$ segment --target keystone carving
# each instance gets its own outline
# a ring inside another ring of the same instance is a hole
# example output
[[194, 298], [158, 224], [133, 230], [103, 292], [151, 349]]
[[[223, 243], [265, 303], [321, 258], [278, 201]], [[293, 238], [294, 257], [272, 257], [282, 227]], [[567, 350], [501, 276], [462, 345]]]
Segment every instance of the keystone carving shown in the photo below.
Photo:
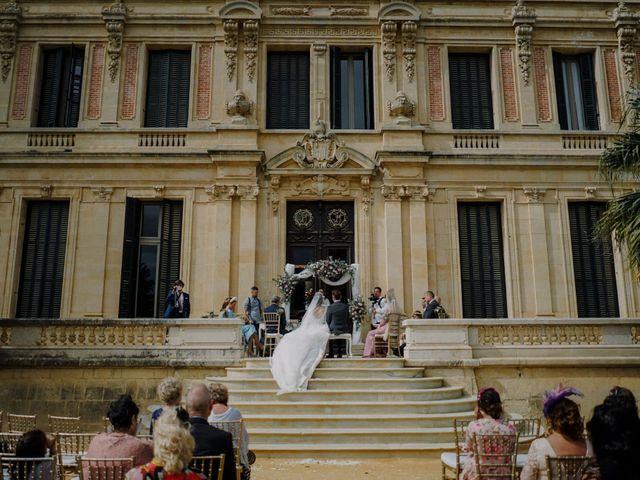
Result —
[[410, 117], [415, 116], [415, 103], [410, 100], [403, 91], [398, 91], [393, 101], [388, 102], [387, 106], [390, 117], [396, 117], [395, 123], [399, 125], [402, 124], [410, 124]]
[[294, 160], [302, 167], [307, 168], [338, 168], [344, 164], [349, 158], [349, 152], [344, 148], [344, 144], [333, 132], [327, 132], [326, 123], [318, 118], [312, 132], [305, 134], [301, 141], [296, 142], [297, 148], [293, 155]]
[[232, 124], [247, 124], [247, 117], [251, 115], [253, 110], [253, 102], [249, 101], [241, 90], [237, 90], [232, 100], [226, 103], [226, 111], [228, 115], [232, 117]]

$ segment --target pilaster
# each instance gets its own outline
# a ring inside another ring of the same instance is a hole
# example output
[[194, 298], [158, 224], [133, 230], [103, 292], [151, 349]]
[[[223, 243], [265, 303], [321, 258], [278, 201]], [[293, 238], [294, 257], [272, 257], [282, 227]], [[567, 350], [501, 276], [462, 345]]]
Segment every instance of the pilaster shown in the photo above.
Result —
[[520, 100], [520, 105], [527, 107], [520, 109], [522, 126], [538, 126], [538, 121], [536, 109], [528, 107], [536, 104], [536, 96], [534, 80], [533, 63], [533, 56], [531, 43], [536, 17], [535, 11], [525, 6], [523, 0], [518, 0], [517, 4], [512, 10], [512, 24], [514, 28], [516, 40], [516, 50], [519, 72], [517, 83]]

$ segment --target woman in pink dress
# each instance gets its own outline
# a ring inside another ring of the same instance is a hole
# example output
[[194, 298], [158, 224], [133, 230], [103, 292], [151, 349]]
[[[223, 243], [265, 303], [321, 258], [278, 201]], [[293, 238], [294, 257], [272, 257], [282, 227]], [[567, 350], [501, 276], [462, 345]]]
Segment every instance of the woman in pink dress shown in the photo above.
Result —
[[384, 307], [384, 311], [382, 319], [378, 328], [369, 331], [366, 338], [363, 355], [364, 358], [373, 358], [375, 337], [377, 335], [383, 335], [386, 333], [388, 316], [391, 313], [397, 313], [395, 294], [394, 289], [389, 289], [386, 296], [387, 302]]

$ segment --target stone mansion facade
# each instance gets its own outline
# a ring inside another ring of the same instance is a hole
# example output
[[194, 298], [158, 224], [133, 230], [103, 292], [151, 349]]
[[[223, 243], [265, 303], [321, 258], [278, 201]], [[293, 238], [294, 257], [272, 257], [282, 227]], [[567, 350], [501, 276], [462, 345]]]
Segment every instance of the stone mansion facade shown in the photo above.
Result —
[[[194, 318], [218, 309], [226, 295], [246, 296], [251, 285], [260, 285], [263, 301], [276, 291], [272, 281], [288, 262], [298, 265], [330, 256], [358, 264], [363, 295], [374, 287], [393, 288], [405, 312], [414, 310], [427, 287], [437, 291], [452, 318], [594, 317], [639, 317], [640, 289], [622, 254], [606, 239], [592, 239], [592, 228], [614, 192], [598, 175], [598, 157], [620, 129], [626, 92], [638, 79], [638, 2], [551, 0], [377, 1], [184, 0], [164, 1], [28, 0], [0, 5], [0, 317], [103, 318], [160, 316], [170, 282], [181, 277], [191, 297]], [[615, 193], [634, 187], [622, 184]]]

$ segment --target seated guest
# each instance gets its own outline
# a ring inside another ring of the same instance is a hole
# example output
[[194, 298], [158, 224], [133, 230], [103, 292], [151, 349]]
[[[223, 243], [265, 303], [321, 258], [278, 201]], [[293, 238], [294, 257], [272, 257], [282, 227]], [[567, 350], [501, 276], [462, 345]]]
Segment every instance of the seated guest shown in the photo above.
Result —
[[543, 412], [547, 422], [549, 434], [546, 438], [540, 438], [533, 441], [529, 449], [526, 462], [521, 474], [521, 480], [548, 480], [548, 474], [546, 462], [546, 456], [553, 457], [570, 455], [577, 456], [593, 455], [590, 451], [590, 446], [584, 437], [584, 426], [579, 406], [573, 401], [567, 397], [574, 395], [583, 396], [576, 388], [560, 386], [553, 391], [545, 393]]
[[[279, 313], [280, 323], [280, 334], [284, 335], [286, 333], [285, 328], [286, 330], [286, 315], [284, 309], [280, 306], [281, 298], [277, 295], [272, 297], [270, 305], [265, 308], [264, 313]], [[277, 333], [274, 331], [269, 331], [266, 333]]]
[[374, 351], [375, 335], [385, 335], [387, 327], [388, 315], [396, 312], [396, 304], [395, 293], [393, 289], [389, 289], [386, 297], [387, 301], [384, 307], [384, 313], [380, 321], [379, 327], [373, 330], [369, 331], [365, 340], [365, 344], [363, 354], [363, 358], [372, 358], [374, 355]]
[[465, 448], [468, 453], [468, 456], [463, 467], [462, 478], [465, 480], [473, 480], [477, 478], [476, 473], [475, 466], [473, 438], [474, 434], [489, 435], [514, 435], [516, 432], [515, 427], [502, 421], [503, 413], [503, 409], [499, 393], [492, 387], [487, 387], [480, 390], [477, 397], [477, 404], [475, 408], [476, 419], [469, 424], [466, 431], [466, 437]]
[[176, 377], [167, 377], [161, 381], [157, 388], [158, 397], [163, 402], [164, 406], [153, 411], [151, 419], [150, 432], [153, 435], [153, 427], [154, 423], [160, 416], [163, 412], [178, 407], [180, 403], [182, 395], [182, 381]]
[[224, 473], [223, 480], [235, 480], [236, 476], [235, 458], [231, 434], [216, 428], [210, 425], [207, 420], [212, 410], [212, 403], [210, 393], [205, 384], [196, 384], [189, 391], [187, 397], [187, 410], [190, 417], [191, 433], [195, 441], [195, 448], [193, 452], [194, 456], [201, 456], [225, 454]]
[[124, 394], [111, 404], [107, 416], [113, 427], [114, 431], [110, 433], [100, 433], [92, 439], [85, 456], [91, 458], [125, 458], [132, 457], [135, 465], [145, 464], [153, 458], [153, 445], [149, 442], [140, 439], [135, 436], [137, 431], [139, 409], [129, 394]]
[[587, 424], [587, 429], [590, 437], [602, 480], [629, 480], [638, 478], [638, 468], [637, 463], [640, 458], [640, 421], [636, 402], [632, 392], [622, 387], [614, 387], [603, 403], [595, 407], [593, 417]]
[[[246, 318], [245, 319], [245, 323], [241, 329], [248, 356], [255, 356], [263, 347], [259, 340], [255, 325]], [[237, 305], [237, 297], [227, 297], [223, 303], [219, 316], [221, 318], [236, 318], [235, 309]]]
[[[235, 421], [242, 420], [242, 415], [238, 409], [228, 406], [229, 393], [227, 387], [221, 383], [210, 385], [209, 389], [211, 396], [212, 406], [212, 410], [208, 420], [209, 423], [218, 422]], [[242, 479], [247, 480], [250, 478], [251, 470], [248, 456], [249, 452], [249, 436], [246, 427], [243, 422], [241, 451]]]
[[[42, 430], [33, 430], [23, 434], [16, 443], [15, 458], [42, 458], [48, 456], [55, 456], [55, 437], [46, 435]], [[24, 480], [52, 480], [52, 472], [48, 465], [43, 465], [44, 462], [38, 462], [34, 464], [30, 463], [26, 465], [26, 472], [12, 472], [11, 478], [18, 478]], [[46, 454], [49, 449], [49, 455]]]
[[154, 456], [150, 462], [132, 469], [124, 476], [128, 480], [206, 480], [206, 476], [189, 468], [193, 456], [194, 440], [183, 422], [179, 419], [176, 410], [170, 409], [162, 414], [155, 423], [154, 442], [153, 446]]

